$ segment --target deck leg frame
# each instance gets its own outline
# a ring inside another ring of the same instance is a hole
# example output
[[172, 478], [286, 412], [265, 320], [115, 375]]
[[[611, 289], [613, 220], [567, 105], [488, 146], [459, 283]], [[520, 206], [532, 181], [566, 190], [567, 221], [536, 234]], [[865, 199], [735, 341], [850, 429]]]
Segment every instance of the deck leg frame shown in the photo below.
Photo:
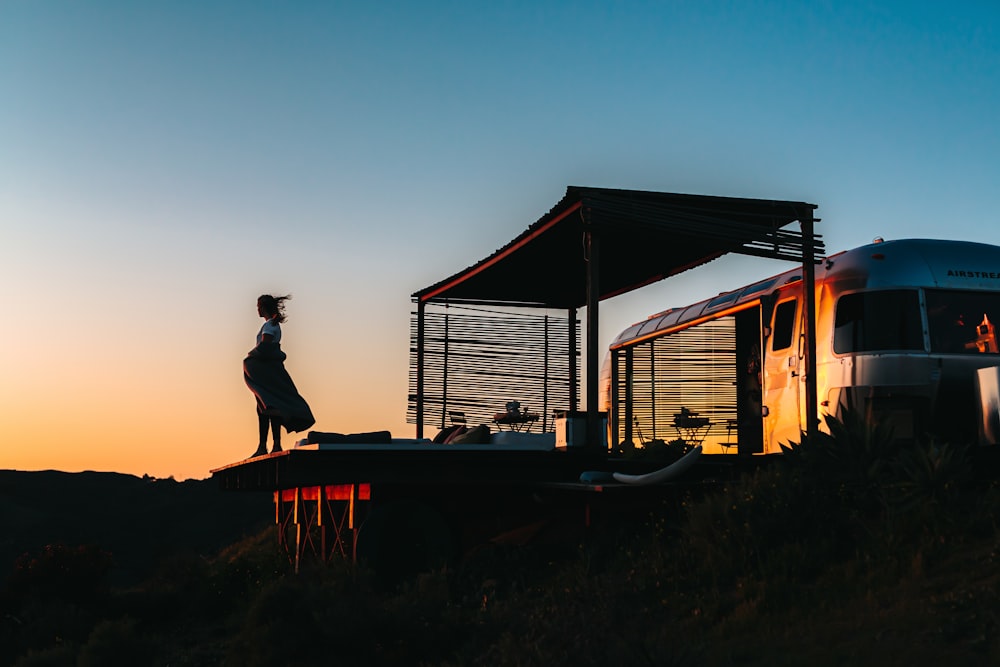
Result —
[[[358, 510], [367, 510], [367, 502], [371, 498], [370, 485], [355, 483], [281, 489], [274, 492], [275, 514], [279, 545], [283, 547], [297, 574], [305, 557], [314, 557], [325, 563], [335, 557], [348, 558], [353, 562], [357, 560]], [[294, 540], [290, 539], [290, 534], [294, 528]]]

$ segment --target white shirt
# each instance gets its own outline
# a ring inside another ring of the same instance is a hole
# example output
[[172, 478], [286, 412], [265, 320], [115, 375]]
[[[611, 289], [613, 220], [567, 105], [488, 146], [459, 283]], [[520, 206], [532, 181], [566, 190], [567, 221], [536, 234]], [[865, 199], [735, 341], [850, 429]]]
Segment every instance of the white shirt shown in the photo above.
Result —
[[259, 346], [261, 342], [264, 334], [268, 334], [272, 336], [272, 342], [276, 343], [280, 343], [281, 337], [281, 329], [279, 323], [274, 319], [269, 319], [264, 322], [256, 337], [256, 342]]

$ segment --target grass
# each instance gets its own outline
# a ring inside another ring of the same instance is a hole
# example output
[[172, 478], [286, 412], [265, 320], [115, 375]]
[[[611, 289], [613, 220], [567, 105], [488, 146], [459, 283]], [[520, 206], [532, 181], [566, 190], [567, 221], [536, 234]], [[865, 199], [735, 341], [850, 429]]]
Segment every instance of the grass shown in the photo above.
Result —
[[15, 572], [4, 591], [0, 662], [22, 666], [102, 664], [110, 656], [126, 656], [132, 665], [309, 665], [332, 664], [453, 666], [464, 665], [815, 665], [975, 665], [1000, 663], [1000, 545], [997, 471], [986, 475], [971, 448], [930, 441], [902, 448], [884, 432], [849, 417], [831, 425], [831, 435], [790, 446], [781, 460], [678, 507], [655, 508], [633, 531], [590, 535], [579, 544], [494, 545], [451, 567], [422, 573], [391, 589], [362, 567], [340, 561], [294, 574], [271, 529], [230, 546], [211, 559], [179, 555], [138, 586], [120, 590], [101, 586], [102, 556], [91, 550], [49, 550], [53, 562]]

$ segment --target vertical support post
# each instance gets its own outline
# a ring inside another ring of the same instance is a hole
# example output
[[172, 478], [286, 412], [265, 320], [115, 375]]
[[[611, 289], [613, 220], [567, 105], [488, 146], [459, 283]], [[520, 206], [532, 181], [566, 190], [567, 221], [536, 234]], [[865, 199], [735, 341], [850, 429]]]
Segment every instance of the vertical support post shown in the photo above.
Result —
[[303, 500], [301, 487], [296, 487], [295, 491], [294, 510], [294, 521], [296, 528], [296, 543], [295, 548], [294, 571], [297, 575], [300, 570], [300, 564], [302, 549], [302, 534], [304, 518], [301, 514], [305, 511], [302, 507]]
[[634, 346], [629, 346], [624, 350], [625, 360], [625, 408], [624, 415], [626, 423], [625, 430], [626, 435], [625, 438], [626, 442], [634, 443], [635, 434], [634, 429], [635, 422], [634, 409]]
[[548, 401], [549, 393], [549, 367], [550, 363], [549, 358], [550, 339], [549, 328], [549, 316], [547, 312], [544, 317], [544, 338], [543, 361], [543, 373], [542, 382], [543, 392], [542, 401], [543, 401], [541, 414], [542, 416], [542, 432], [546, 432], [549, 418], [549, 405]]
[[568, 332], [569, 346], [569, 391], [570, 404], [567, 409], [574, 411], [578, 409], [579, 403], [579, 397], [578, 393], [579, 379], [577, 371], [577, 357], [579, 353], [579, 344], [576, 334], [576, 323], [578, 316], [578, 312], [576, 308], [569, 308], [568, 315], [569, 328]]
[[331, 516], [329, 517], [330, 521], [324, 522], [323, 517], [326, 507], [328, 507], [328, 499], [325, 485], [320, 485], [317, 490], [317, 524], [320, 535], [320, 555], [322, 562], [326, 562], [328, 557], [327, 544], [327, 523], [336, 520]]
[[806, 434], [812, 440], [818, 434], [818, 400], [816, 350], [816, 313], [814, 219], [811, 210], [807, 210], [800, 220], [803, 238], [802, 261], [803, 265], [806, 344]]
[[650, 422], [648, 436], [653, 440], [657, 439], [657, 425], [658, 421], [657, 416], [657, 389], [656, 366], [656, 342], [654, 339], [648, 347], [649, 351], [650, 383]]
[[275, 522], [277, 533], [278, 543], [280, 547], [284, 548], [287, 554], [287, 542], [286, 527], [282, 519], [282, 501], [281, 490], [274, 491], [275, 517]]
[[[618, 382], [620, 351], [613, 351], [610, 356], [611, 369], [610, 367], [609, 390], [610, 397], [609, 406], [608, 423], [609, 433], [614, 434], [612, 439], [616, 440], [618, 436], [620, 425], [619, 415], [620, 401], [618, 389]], [[631, 434], [631, 430], [626, 423], [624, 432], [626, 441]], [[609, 444], [612, 448], [616, 447], [617, 441], [609, 442]]]
[[425, 303], [422, 299], [418, 299], [417, 312], [418, 313], [416, 351], [416, 362], [417, 366], [416, 373], [416, 433], [415, 438], [423, 438], [424, 406], [424, 348], [425, 326]]
[[449, 327], [450, 323], [450, 308], [449, 303], [445, 300], [444, 331], [443, 339], [442, 360], [443, 368], [442, 372], [441, 389], [441, 409], [440, 430], [446, 426], [445, 417], [449, 409], [449, 404], [448, 389], [449, 385], [450, 333]]
[[355, 528], [355, 500], [358, 489], [358, 483], [352, 483], [349, 495], [348, 504], [348, 515], [347, 519], [348, 527], [351, 533], [351, 538], [352, 542], [351, 549], [351, 563], [357, 563], [357, 531]]
[[599, 237], [588, 224], [585, 233], [586, 259], [587, 338], [586, 345], [586, 395], [587, 413], [586, 424], [588, 454], [600, 453], [600, 431], [601, 427], [598, 410], [599, 364], [599, 332], [600, 262], [600, 246]]

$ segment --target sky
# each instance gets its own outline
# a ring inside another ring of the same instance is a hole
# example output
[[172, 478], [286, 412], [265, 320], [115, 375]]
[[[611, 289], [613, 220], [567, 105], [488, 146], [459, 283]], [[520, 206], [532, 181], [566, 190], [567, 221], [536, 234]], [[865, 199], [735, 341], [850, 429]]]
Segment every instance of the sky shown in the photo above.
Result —
[[[416, 433], [406, 421], [411, 294], [467, 267], [507, 243], [556, 204], [570, 185], [803, 201], [817, 204], [818, 229], [830, 254], [881, 238], [948, 238], [1000, 244], [1000, 85], [1000, 6], [994, 2], [592, 1], [293, 2], [0, 0], [0, 277], [5, 303], [0, 351], [0, 469], [101, 471], [195, 480], [249, 456], [258, 444], [254, 400], [243, 382], [241, 363], [261, 323], [255, 304], [259, 294], [292, 294], [282, 338], [288, 369], [324, 431]], [[634, 321], [791, 268], [773, 260], [730, 257], [601, 304], [602, 347]]]

